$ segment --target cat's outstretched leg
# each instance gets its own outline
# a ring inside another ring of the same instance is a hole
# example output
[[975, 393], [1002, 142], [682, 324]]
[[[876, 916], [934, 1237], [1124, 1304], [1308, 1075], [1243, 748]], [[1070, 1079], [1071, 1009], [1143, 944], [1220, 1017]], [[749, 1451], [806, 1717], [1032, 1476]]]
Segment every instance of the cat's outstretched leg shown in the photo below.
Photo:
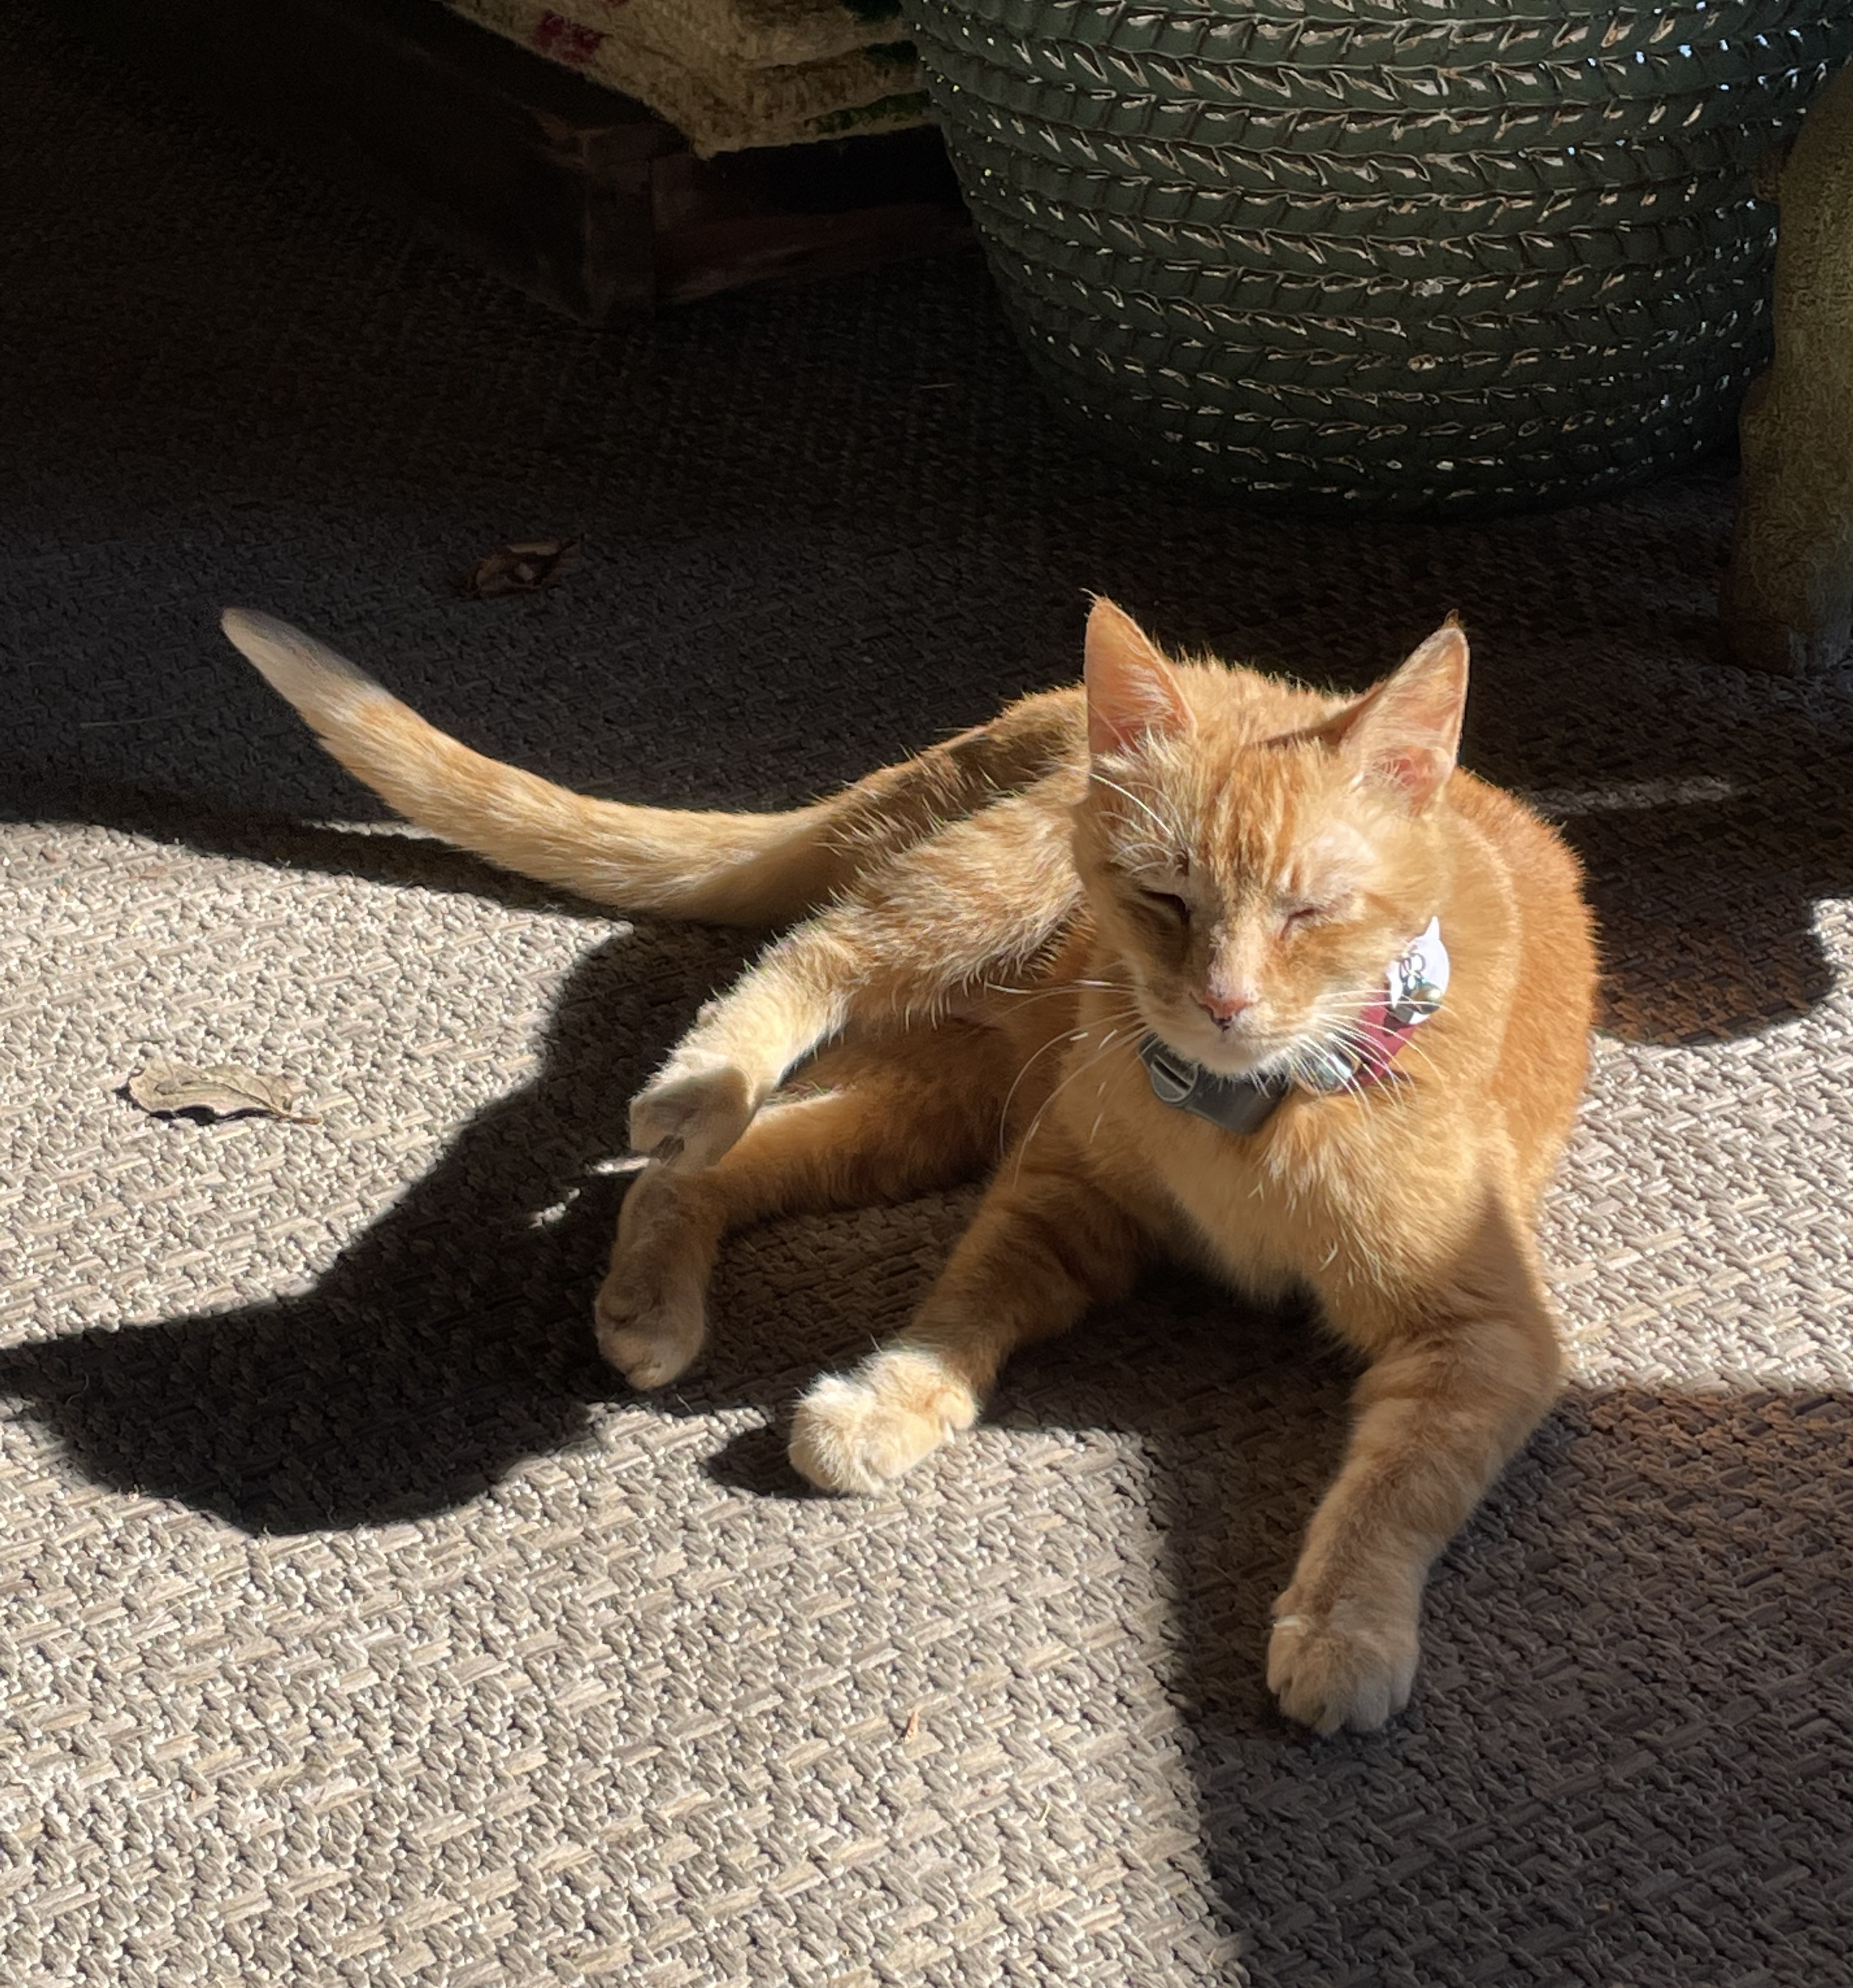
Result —
[[1547, 1411], [1560, 1386], [1561, 1357], [1554, 1324], [1523, 1225], [1496, 1202], [1457, 1262], [1438, 1271], [1434, 1286], [1397, 1300], [1381, 1291], [1361, 1297], [1359, 1282], [1334, 1280], [1319, 1293], [1340, 1330], [1373, 1357], [1354, 1394], [1356, 1416], [1342, 1468], [1313, 1516], [1291, 1582], [1275, 1604], [1267, 1680], [1287, 1716], [1322, 1733], [1375, 1729], [1408, 1702], [1418, 1662], [1420, 1598], [1429, 1566], [1475, 1507], [1498, 1471]]
[[979, 1171], [993, 1140], [1003, 1046], [983, 1030], [954, 1024], [878, 1050], [838, 1050], [818, 1060], [801, 1092], [773, 1100], [714, 1165], [684, 1172], [653, 1161], [632, 1183], [621, 1212], [609, 1273], [597, 1301], [595, 1316], [600, 1351], [640, 1389], [665, 1385], [688, 1368], [705, 1339], [705, 1292], [720, 1242], [729, 1230], [775, 1215], [874, 1205], [953, 1184]]
[[1125, 1295], [1145, 1250], [1144, 1232], [1131, 1215], [1086, 1178], [1057, 1134], [1045, 1133], [1032, 1157], [1022, 1148], [1007, 1158], [942, 1275], [905, 1334], [846, 1375], [829, 1375], [813, 1386], [797, 1409], [790, 1454], [795, 1469], [820, 1489], [871, 1493], [889, 1484], [952, 1434], [971, 1427], [1003, 1362], [1017, 1346], [1067, 1330], [1093, 1305]]
[[714, 1167], [728, 1153], [793, 1068], [846, 1025], [857, 986], [854, 955], [838, 928], [849, 921], [840, 911], [803, 922], [773, 945], [729, 989], [706, 1002], [664, 1066], [631, 1102], [628, 1129], [631, 1146], [670, 1169], [691, 1174]]
[[705, 1005], [666, 1063], [631, 1103], [631, 1144], [678, 1171], [695, 1172], [718, 1162], [793, 1068], [850, 1026], [897, 1027], [929, 1019], [994, 982], [1035, 975], [1047, 965], [1079, 897], [1069, 849], [1069, 816], [1043, 797], [999, 801], [977, 819], [952, 825], [867, 878], [849, 895], [783, 935], [726, 991]]

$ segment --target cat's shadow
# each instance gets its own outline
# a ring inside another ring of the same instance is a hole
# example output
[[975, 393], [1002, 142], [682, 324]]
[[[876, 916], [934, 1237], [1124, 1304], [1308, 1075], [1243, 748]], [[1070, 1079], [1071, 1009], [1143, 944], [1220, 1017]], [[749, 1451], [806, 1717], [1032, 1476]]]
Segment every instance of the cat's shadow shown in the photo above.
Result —
[[[741, 957], [736, 938], [678, 932], [659, 948], [648, 925], [595, 945], [577, 965], [556, 1002], [537, 1075], [466, 1123], [432, 1168], [343, 1251], [309, 1291], [225, 1312], [84, 1332], [0, 1352], [0, 1391], [28, 1400], [85, 1473], [118, 1489], [175, 1499], [253, 1532], [292, 1532], [380, 1522], [453, 1508], [502, 1476], [517, 1460], [569, 1446], [587, 1433], [589, 1405], [626, 1388], [597, 1357], [588, 1321], [624, 1183], [601, 1169], [621, 1150], [625, 1101], [648, 1072], [648, 1044], [669, 1009], [691, 1007]], [[391, 875], [450, 861], [441, 850], [363, 837], [356, 867]], [[174, 1126], [173, 1136], [211, 1138], [217, 1128]]]
[[[455, 1135], [436, 1165], [346, 1247], [308, 1290], [222, 1312], [83, 1331], [0, 1351], [0, 1393], [25, 1401], [87, 1477], [125, 1493], [175, 1499], [252, 1533], [285, 1533], [394, 1522], [456, 1508], [529, 1459], [590, 1440], [607, 1405], [625, 1402], [667, 1417], [749, 1407], [759, 1418], [712, 1460], [717, 1483], [759, 1496], [812, 1496], [784, 1460], [784, 1419], [810, 1376], [866, 1351], [871, 1317], [901, 1323], [969, 1215], [975, 1188], [891, 1213], [871, 1210], [771, 1226], [725, 1251], [714, 1290], [715, 1330], [704, 1359], [671, 1389], [638, 1397], [597, 1356], [589, 1320], [625, 1185], [617, 1158], [627, 1101], [699, 1002], [739, 966], [752, 936], [637, 921], [589, 947], [559, 990], [532, 1081], [483, 1108]], [[1300, 1405], [1282, 1424], [1314, 1455], [1304, 1501], [1331, 1460], [1321, 1427], [1337, 1428], [1342, 1388], [1333, 1356], [1304, 1361], [1304, 1320], [1238, 1316], [1226, 1298], [1182, 1276], [1140, 1296], [1129, 1310], [1024, 1358], [1006, 1382], [1001, 1412], [1053, 1423], [1119, 1426], [1130, 1413], [1152, 1441], [1184, 1428], [1174, 1390], [1150, 1359], [1124, 1357], [1126, 1331], [1184, 1360], [1270, 1371]], [[188, 840], [223, 854], [565, 908], [536, 887], [496, 875], [436, 844], [404, 837], [212, 817], [188, 803]], [[161, 833], [178, 826], [167, 803], [119, 794], [110, 813]], [[219, 1128], [175, 1124], [171, 1137], [212, 1140]]]

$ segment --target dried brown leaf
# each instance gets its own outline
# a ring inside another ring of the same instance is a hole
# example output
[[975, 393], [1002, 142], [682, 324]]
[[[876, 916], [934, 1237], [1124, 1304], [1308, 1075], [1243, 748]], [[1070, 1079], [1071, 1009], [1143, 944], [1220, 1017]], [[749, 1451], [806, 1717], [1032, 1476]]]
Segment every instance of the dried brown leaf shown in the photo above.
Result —
[[304, 1086], [300, 1077], [262, 1074], [232, 1063], [198, 1067], [157, 1058], [130, 1077], [126, 1087], [130, 1097], [145, 1111], [161, 1115], [198, 1111], [213, 1118], [225, 1118], [253, 1112], [309, 1123], [320, 1122], [295, 1109]]
[[577, 538], [518, 542], [503, 546], [477, 563], [462, 583], [466, 597], [489, 600], [516, 593], [540, 591], [560, 583], [579, 563], [582, 541]]

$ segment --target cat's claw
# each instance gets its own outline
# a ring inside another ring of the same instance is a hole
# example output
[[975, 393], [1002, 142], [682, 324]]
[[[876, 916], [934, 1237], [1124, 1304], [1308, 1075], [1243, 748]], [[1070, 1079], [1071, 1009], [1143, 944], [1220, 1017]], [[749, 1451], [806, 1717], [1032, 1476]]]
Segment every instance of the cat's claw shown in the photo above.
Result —
[[790, 1462], [800, 1475], [821, 1489], [871, 1494], [884, 1489], [953, 1434], [972, 1426], [979, 1408], [972, 1391], [932, 1352], [921, 1347], [880, 1352], [851, 1376], [829, 1375], [816, 1383], [797, 1408], [790, 1450]]
[[629, 1114], [629, 1138], [632, 1148], [681, 1172], [698, 1171], [714, 1165], [732, 1148], [752, 1120], [759, 1100], [746, 1073], [730, 1063], [690, 1069], [672, 1063], [631, 1100]]
[[1320, 1614], [1297, 1613], [1288, 1608], [1291, 1590], [1277, 1604], [1268, 1649], [1267, 1683], [1287, 1716], [1325, 1736], [1344, 1728], [1359, 1732], [1375, 1731], [1407, 1706], [1419, 1657], [1416, 1621], [1394, 1611], [1355, 1611], [1343, 1604]]

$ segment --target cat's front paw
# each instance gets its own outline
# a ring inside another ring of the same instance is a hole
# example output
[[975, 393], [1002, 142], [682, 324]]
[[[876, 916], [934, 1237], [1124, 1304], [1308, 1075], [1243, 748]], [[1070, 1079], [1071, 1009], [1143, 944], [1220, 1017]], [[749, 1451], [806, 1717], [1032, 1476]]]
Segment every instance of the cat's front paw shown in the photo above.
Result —
[[798, 1473], [822, 1489], [846, 1493], [874, 1493], [887, 1486], [953, 1434], [971, 1427], [979, 1406], [972, 1390], [928, 1349], [905, 1348], [878, 1353], [851, 1376], [827, 1376], [813, 1386], [796, 1408], [790, 1458]]
[[1268, 1654], [1266, 1681], [1286, 1716], [1324, 1736], [1344, 1727], [1358, 1732], [1375, 1730], [1405, 1707], [1410, 1697], [1419, 1655], [1417, 1625], [1414, 1615], [1392, 1607], [1374, 1608], [1344, 1600], [1324, 1611], [1300, 1612], [1294, 1608], [1292, 1588], [1277, 1601]]
[[673, 1062], [632, 1100], [629, 1112], [629, 1137], [632, 1148], [681, 1172], [697, 1171], [714, 1165], [732, 1148], [753, 1117], [759, 1101], [747, 1073], [730, 1063], [704, 1067], [679, 1067]]

